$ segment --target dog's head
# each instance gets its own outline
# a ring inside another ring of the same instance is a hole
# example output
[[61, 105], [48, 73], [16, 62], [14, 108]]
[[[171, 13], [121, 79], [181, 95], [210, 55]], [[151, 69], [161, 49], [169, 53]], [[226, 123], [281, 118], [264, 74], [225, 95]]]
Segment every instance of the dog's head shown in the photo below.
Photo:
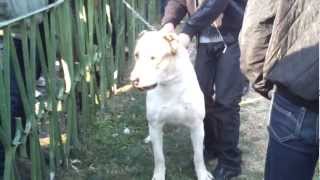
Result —
[[155, 88], [161, 81], [163, 77], [171, 69], [175, 67], [175, 60], [180, 46], [177, 39], [177, 35], [174, 33], [164, 33], [156, 31], [147, 31], [140, 33], [139, 38], [136, 45], [134, 53], [135, 64], [133, 70], [132, 70], [130, 79], [135, 87], [141, 90], [147, 90]]

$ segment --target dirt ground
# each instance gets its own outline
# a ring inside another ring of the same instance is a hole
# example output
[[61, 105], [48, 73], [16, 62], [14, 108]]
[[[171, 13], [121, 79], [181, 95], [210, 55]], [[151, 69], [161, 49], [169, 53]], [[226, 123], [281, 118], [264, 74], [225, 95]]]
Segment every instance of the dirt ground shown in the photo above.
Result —
[[[147, 125], [145, 117], [145, 99], [144, 94], [137, 92], [131, 92], [121, 96], [116, 96], [110, 99], [108, 112], [98, 114], [96, 120], [88, 124], [88, 128], [84, 130], [81, 134], [83, 141], [83, 148], [76, 152], [70, 169], [61, 174], [60, 179], [67, 180], [150, 180], [152, 175], [153, 165], [153, 159], [151, 145], [143, 143], [143, 139], [147, 136]], [[233, 180], [262, 180], [263, 176], [266, 145], [268, 140], [266, 127], [267, 125], [267, 114], [269, 102], [258, 95], [251, 92], [243, 98], [241, 105], [241, 117], [240, 148], [242, 152], [243, 161], [242, 166], [243, 171], [241, 175]], [[194, 180], [195, 178], [192, 161], [192, 149], [188, 131], [184, 128], [169, 126], [165, 128], [164, 145], [167, 169], [167, 180]], [[211, 162], [207, 167], [212, 170], [215, 166], [215, 162]]]

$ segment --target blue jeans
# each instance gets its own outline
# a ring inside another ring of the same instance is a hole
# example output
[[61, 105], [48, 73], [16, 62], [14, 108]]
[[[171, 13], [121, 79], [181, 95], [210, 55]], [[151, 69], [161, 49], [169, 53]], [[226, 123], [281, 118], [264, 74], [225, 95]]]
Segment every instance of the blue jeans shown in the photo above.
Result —
[[265, 171], [265, 180], [311, 180], [314, 174], [316, 163], [318, 159], [318, 150], [319, 146], [318, 133], [319, 118], [318, 113], [310, 111], [304, 108], [291, 103], [289, 100], [276, 93], [274, 98], [270, 118], [270, 124], [268, 128], [269, 132], [269, 141], [266, 160]]

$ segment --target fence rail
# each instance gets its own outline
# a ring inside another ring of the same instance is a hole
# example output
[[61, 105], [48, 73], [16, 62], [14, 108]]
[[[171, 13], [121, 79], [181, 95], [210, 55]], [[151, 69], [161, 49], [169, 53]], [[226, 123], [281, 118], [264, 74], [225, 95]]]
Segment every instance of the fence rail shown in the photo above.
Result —
[[[131, 14], [121, 0], [59, 0], [48, 6], [20, 17], [0, 23], [0, 31], [4, 31], [0, 38], [4, 47], [0, 54], [0, 139], [5, 152], [4, 175], [4, 180], [23, 180], [16, 165], [16, 159], [21, 157], [30, 158], [32, 165], [30, 174], [33, 180], [55, 179], [58, 170], [64, 166], [68, 166], [70, 151], [74, 148], [80, 147], [82, 142], [79, 136], [80, 129], [95, 118], [94, 114], [99, 110], [105, 109], [108, 98], [119, 82], [125, 78], [132, 58], [132, 51], [137, 33], [144, 29], [145, 25]], [[127, 0], [128, 3], [150, 22], [157, 22], [159, 18], [159, 8], [157, 0]], [[48, 123], [47, 130], [49, 138], [48, 155], [44, 154], [39, 139], [40, 125]], [[40, 71], [45, 83], [43, 95], [36, 97], [37, 81]], [[61, 137], [62, 132], [66, 133], [66, 142], [64, 143]], [[20, 106], [22, 113], [16, 113]], [[38, 20], [41, 14], [41, 21]]]

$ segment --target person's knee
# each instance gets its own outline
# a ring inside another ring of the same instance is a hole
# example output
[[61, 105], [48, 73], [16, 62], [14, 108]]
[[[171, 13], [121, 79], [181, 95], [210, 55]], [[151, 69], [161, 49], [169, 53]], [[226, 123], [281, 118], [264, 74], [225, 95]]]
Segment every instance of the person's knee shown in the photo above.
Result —
[[226, 98], [222, 99], [218, 98], [215, 99], [215, 107], [221, 108], [227, 110], [233, 110], [237, 111], [240, 110], [240, 104], [239, 106], [241, 99], [241, 95], [240, 97]]

